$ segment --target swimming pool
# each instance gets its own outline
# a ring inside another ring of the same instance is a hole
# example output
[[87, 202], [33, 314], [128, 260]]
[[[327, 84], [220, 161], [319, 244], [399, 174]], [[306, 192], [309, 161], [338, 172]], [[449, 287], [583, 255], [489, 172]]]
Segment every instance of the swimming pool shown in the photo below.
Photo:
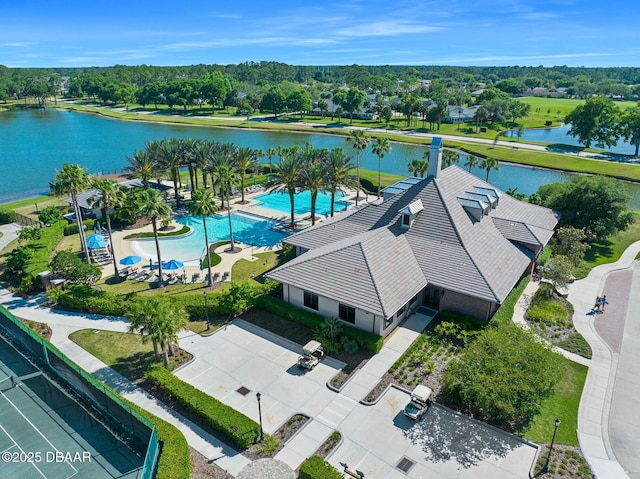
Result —
[[[291, 207], [289, 195], [285, 192], [273, 192], [255, 196], [254, 200], [260, 202], [263, 207], [271, 209], [290, 215]], [[294, 203], [294, 213], [298, 216], [309, 214], [311, 210], [311, 194], [309, 190], [305, 190], [295, 194]], [[331, 211], [331, 195], [328, 193], [319, 192], [316, 201], [316, 215], [328, 215]], [[342, 200], [345, 195], [341, 193], [336, 193], [334, 208], [335, 212], [343, 211], [347, 209], [348, 203]]]
[[[241, 212], [231, 212], [234, 240], [246, 244], [258, 247], [266, 247], [278, 245], [287, 235], [287, 233], [273, 230], [277, 223], [269, 219]], [[194, 229], [191, 235], [179, 238], [160, 238], [160, 245], [161, 254], [164, 259], [175, 259], [185, 262], [199, 262], [201, 255], [204, 251], [204, 230], [201, 217], [184, 216], [176, 219], [178, 223], [189, 226]], [[213, 243], [229, 239], [229, 227], [227, 215], [217, 215], [206, 218], [209, 243]], [[145, 257], [156, 258], [155, 243], [153, 238], [149, 239], [132, 241], [132, 247], [136, 253]]]

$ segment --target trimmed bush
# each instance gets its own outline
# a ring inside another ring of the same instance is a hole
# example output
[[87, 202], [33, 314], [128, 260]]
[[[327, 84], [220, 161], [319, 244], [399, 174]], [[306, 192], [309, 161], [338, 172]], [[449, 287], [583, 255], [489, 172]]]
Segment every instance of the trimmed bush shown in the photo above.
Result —
[[16, 214], [14, 211], [4, 210], [0, 209], [0, 224], [7, 224], [15, 222], [17, 219]]
[[28, 293], [42, 288], [37, 276], [40, 273], [49, 270], [49, 265], [50, 255], [58, 243], [62, 240], [64, 227], [68, 223], [65, 221], [61, 221], [49, 227], [42, 228], [42, 233], [40, 238], [29, 242], [29, 246], [35, 250], [35, 254], [25, 264], [23, 270], [23, 276], [19, 288], [21, 292]]
[[[257, 298], [254, 303], [257, 307], [261, 308], [287, 319], [300, 323], [314, 330], [322, 325], [326, 321], [324, 317], [301, 309], [291, 305], [277, 298], [265, 295]], [[363, 348], [370, 352], [377, 353], [381, 350], [384, 343], [384, 338], [366, 331], [360, 330], [343, 324], [342, 336], [357, 341]]]
[[299, 470], [298, 479], [344, 479], [344, 475], [337, 469], [319, 456], [311, 456], [302, 463]]
[[136, 295], [132, 293], [124, 296], [117, 295], [103, 291], [99, 291], [84, 285], [73, 285], [66, 288], [58, 294], [57, 301], [58, 305], [69, 310], [81, 311], [94, 314], [101, 314], [115, 316], [123, 316], [130, 308], [131, 302], [136, 300]]
[[[78, 226], [76, 222], [70, 223], [66, 223], [64, 230], [64, 236], [68, 236], [79, 233]], [[93, 229], [95, 224], [94, 220], [90, 219], [82, 221], [86, 231]]]
[[246, 449], [256, 442], [259, 435], [260, 429], [258, 424], [250, 418], [176, 377], [171, 372], [157, 365], [146, 372], [145, 377], [174, 398], [183, 406], [188, 408], [194, 413], [200, 416], [213, 430], [217, 431], [242, 450]]

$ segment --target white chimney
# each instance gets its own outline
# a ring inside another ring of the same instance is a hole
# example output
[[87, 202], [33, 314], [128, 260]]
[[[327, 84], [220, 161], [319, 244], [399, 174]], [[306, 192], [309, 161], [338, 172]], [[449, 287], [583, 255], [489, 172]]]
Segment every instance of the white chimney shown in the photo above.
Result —
[[441, 137], [433, 137], [430, 148], [429, 159], [429, 164], [427, 178], [437, 177], [441, 168], [442, 163], [442, 159], [443, 145]]

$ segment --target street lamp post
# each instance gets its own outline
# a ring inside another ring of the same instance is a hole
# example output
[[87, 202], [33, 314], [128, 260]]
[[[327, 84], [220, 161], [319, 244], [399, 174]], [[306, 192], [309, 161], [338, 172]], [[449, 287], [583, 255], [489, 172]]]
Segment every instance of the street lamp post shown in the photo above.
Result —
[[555, 426], [553, 435], [548, 454], [546, 459], [545, 464], [542, 469], [543, 474], [548, 472], [549, 464], [552, 451], [555, 440], [556, 434], [559, 426], [561, 422], [560, 419], [556, 419], [554, 424]]
[[203, 291], [204, 300], [205, 312], [206, 317], [207, 329], [208, 331], [210, 328], [209, 316], [208, 312], [207, 293], [206, 289], [205, 291]]
[[260, 442], [262, 442], [264, 437], [263, 430], [262, 422], [261, 409], [261, 393], [257, 391], [256, 396], [258, 403], [259, 416], [260, 434]]

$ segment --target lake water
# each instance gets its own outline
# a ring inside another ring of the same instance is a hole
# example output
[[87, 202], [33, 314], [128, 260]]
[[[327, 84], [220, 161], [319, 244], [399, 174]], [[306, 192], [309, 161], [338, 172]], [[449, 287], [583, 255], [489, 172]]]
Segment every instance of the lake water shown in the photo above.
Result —
[[[570, 125], [566, 124], [559, 127], [549, 128], [524, 129], [521, 139], [539, 142], [545, 142], [555, 144], [561, 144], [575, 146], [585, 146], [579, 144], [577, 138], [569, 135]], [[602, 150], [612, 154], [633, 155], [635, 152], [635, 147], [621, 139], [614, 148]], [[505, 136], [513, 138], [518, 138], [517, 130], [513, 129], [507, 131]], [[592, 145], [591, 148], [600, 149], [596, 145]]]
[[[136, 149], [143, 149], [146, 141], [174, 137], [207, 139], [222, 142], [230, 142], [266, 151], [269, 147], [301, 145], [311, 142], [316, 148], [329, 148], [342, 147], [355, 161], [354, 150], [344, 137], [318, 134], [310, 134], [226, 128], [212, 128], [114, 120], [94, 115], [55, 110], [30, 110], [0, 113], [0, 203], [48, 192], [48, 184], [64, 163], [79, 163], [92, 173], [123, 168], [126, 164], [125, 156], [131, 156]], [[513, 188], [527, 195], [535, 192], [540, 185], [569, 179], [572, 174], [507, 164], [501, 164], [499, 171], [491, 171], [489, 181], [502, 190]], [[382, 158], [381, 171], [399, 175], [409, 175], [407, 165], [412, 159], [421, 158], [426, 147], [393, 143], [391, 152]], [[362, 169], [377, 170], [378, 159], [369, 148], [360, 154], [360, 165]], [[640, 185], [628, 185], [632, 195], [632, 208], [640, 210]], [[483, 180], [486, 172], [477, 168], [471, 171]]]

